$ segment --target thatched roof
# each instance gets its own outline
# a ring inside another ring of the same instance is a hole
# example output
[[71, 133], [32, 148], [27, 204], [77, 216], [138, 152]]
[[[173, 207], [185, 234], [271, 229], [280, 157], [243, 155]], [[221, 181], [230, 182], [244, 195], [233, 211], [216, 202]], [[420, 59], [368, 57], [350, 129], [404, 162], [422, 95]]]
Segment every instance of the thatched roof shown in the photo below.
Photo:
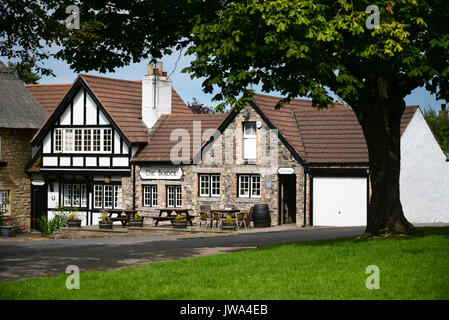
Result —
[[36, 100], [25, 87], [22, 82], [18, 80], [13, 72], [11, 71], [0, 61], [0, 128], [22, 128], [39, 129], [48, 116], [47, 112]]

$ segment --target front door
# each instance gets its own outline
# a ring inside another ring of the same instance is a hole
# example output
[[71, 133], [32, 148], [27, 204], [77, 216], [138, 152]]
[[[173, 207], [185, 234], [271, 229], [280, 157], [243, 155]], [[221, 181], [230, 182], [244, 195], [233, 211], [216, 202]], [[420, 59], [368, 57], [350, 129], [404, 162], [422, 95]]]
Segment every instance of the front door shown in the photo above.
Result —
[[47, 184], [39, 186], [32, 185], [31, 190], [31, 228], [36, 230], [38, 229], [37, 220], [43, 215], [47, 216]]
[[279, 224], [296, 223], [296, 174], [280, 174], [279, 177]]

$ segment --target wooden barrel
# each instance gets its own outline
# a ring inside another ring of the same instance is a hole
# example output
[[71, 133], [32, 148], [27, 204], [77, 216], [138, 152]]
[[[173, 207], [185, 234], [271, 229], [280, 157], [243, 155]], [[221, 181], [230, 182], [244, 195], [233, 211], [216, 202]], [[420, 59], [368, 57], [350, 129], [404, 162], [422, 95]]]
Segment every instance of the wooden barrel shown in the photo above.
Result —
[[267, 204], [257, 204], [253, 206], [252, 214], [253, 216], [253, 221], [254, 225], [256, 228], [260, 228], [271, 227], [271, 218], [269, 208]]

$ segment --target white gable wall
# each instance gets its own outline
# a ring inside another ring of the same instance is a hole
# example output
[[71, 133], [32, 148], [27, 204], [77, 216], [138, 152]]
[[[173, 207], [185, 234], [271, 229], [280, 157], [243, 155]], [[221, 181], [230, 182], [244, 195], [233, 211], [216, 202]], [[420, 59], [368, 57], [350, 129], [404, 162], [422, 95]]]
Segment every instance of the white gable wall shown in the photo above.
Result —
[[449, 162], [446, 161], [446, 157], [432, 133], [421, 111], [417, 110], [403, 134], [401, 138], [401, 159], [400, 192], [401, 201], [406, 218], [413, 223], [449, 222]]

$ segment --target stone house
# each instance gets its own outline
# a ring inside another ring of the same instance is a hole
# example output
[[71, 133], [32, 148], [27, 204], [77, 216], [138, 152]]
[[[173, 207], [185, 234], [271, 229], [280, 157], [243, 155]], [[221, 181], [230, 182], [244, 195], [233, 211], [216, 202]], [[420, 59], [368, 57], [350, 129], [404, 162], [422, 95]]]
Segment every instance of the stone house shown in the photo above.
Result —
[[[140, 210], [145, 217], [155, 216], [161, 208], [174, 207], [190, 208], [198, 215], [200, 207], [207, 204], [214, 208], [238, 207], [245, 210], [257, 203], [269, 204], [272, 225], [293, 223], [299, 226], [318, 225], [348, 226], [365, 224], [369, 195], [368, 155], [363, 133], [352, 110], [337, 102], [326, 110], [318, 111], [312, 107], [311, 101], [295, 99], [280, 110], [273, 109], [280, 98], [257, 94], [251, 103], [241, 110], [234, 109], [224, 114], [193, 114], [172, 87], [171, 81], [163, 70], [162, 62], [155, 66], [149, 64], [148, 73], [139, 82], [84, 75], [79, 75], [73, 84], [27, 86], [29, 90], [51, 115], [31, 141], [37, 151], [27, 168], [34, 183], [40, 185], [36, 191], [42, 200], [39, 206], [45, 210], [32, 210], [32, 217], [36, 218], [36, 211], [51, 216], [58, 205], [78, 207], [84, 224], [96, 224], [100, 216], [100, 210]], [[405, 129], [418, 109], [411, 107], [406, 110], [402, 124]]]
[[30, 142], [37, 130], [42, 124], [48, 116], [48, 114], [9, 69], [0, 61], [0, 209], [5, 216], [3, 222], [14, 225], [14, 229], [18, 232], [26, 230], [30, 225], [30, 208], [31, 204], [30, 195], [31, 194], [30, 187], [31, 183], [29, 175], [25, 172], [25, 168], [32, 155], [32, 150], [30, 147]]

